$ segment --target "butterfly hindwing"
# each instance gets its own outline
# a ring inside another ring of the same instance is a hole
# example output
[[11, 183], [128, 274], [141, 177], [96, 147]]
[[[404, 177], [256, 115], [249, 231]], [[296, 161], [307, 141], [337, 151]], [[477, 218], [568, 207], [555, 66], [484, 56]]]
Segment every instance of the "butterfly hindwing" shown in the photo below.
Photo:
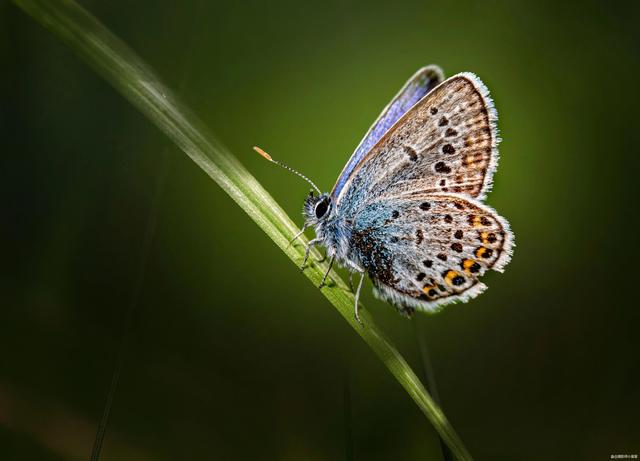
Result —
[[489, 269], [501, 271], [509, 260], [512, 249], [512, 235], [506, 221], [491, 208], [475, 200], [456, 194], [414, 194], [409, 197], [382, 198], [371, 202], [358, 213], [354, 219], [351, 243], [355, 258], [361, 261], [374, 283], [377, 295], [397, 306], [400, 311], [409, 315], [416, 309], [432, 311], [445, 304], [474, 297], [487, 287], [478, 279]]
[[415, 73], [407, 82], [399, 92], [385, 108], [366, 134], [345, 166], [334, 187], [332, 195], [337, 196], [349, 177], [353, 169], [371, 149], [398, 120], [430, 91], [444, 80], [442, 71], [438, 66], [431, 65], [422, 68]]
[[497, 149], [498, 137], [496, 125], [497, 116], [487, 89], [475, 75], [465, 72], [450, 78], [431, 91], [407, 112], [378, 142], [353, 170], [337, 198], [338, 208], [346, 215], [354, 213], [368, 202], [382, 196], [404, 195], [416, 191], [423, 193], [455, 193], [482, 200], [490, 188], [492, 175], [497, 163]]

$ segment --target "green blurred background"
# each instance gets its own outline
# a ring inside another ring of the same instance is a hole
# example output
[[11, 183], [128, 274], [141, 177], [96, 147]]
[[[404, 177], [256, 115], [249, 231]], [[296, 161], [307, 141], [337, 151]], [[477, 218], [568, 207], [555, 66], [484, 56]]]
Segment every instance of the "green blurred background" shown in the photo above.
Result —
[[[509, 219], [516, 234], [517, 250], [505, 273], [486, 276], [490, 289], [473, 302], [407, 322], [365, 289], [364, 303], [415, 369], [422, 371], [418, 337], [428, 344], [443, 409], [474, 456], [480, 460], [609, 459], [611, 454], [640, 452], [639, 304], [629, 295], [637, 282], [639, 254], [632, 235], [638, 211], [637, 78], [639, 68], [638, 3], [586, 2], [571, 5], [558, 2], [288, 2], [126, 1], [82, 2], [162, 76], [298, 222], [307, 185], [260, 159], [250, 148], [256, 143], [329, 190], [346, 160], [380, 110], [418, 67], [437, 62], [449, 76], [462, 70], [477, 73], [490, 88], [500, 116], [501, 161], [488, 202]], [[125, 312], [134, 304], [130, 336], [102, 456], [102, 460], [245, 459], [302, 460], [420, 460], [442, 459], [435, 431], [399, 385], [320, 293], [253, 223], [203, 172], [57, 39], [8, 2], [1, 3], [1, 142], [0, 173], [2, 262], [0, 276], [0, 460], [88, 459], [121, 341]]]

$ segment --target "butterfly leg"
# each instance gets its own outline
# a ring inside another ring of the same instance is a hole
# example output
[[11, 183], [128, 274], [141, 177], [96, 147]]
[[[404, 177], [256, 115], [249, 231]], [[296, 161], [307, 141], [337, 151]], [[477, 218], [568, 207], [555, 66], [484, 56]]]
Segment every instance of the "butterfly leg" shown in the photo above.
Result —
[[349, 288], [352, 293], [354, 293], [353, 280], [353, 273], [355, 272], [350, 271], [349, 274], [349, 281], [348, 279], [349, 284]]
[[300, 267], [301, 270], [304, 270], [305, 266], [310, 254], [311, 247], [316, 245], [318, 244], [320, 240], [316, 238], [315, 238], [308, 242], [308, 243], [305, 249], [305, 255], [302, 263]]
[[290, 240], [289, 245], [293, 244], [306, 230], [309, 226], [306, 224], [304, 224], [301, 230]]
[[360, 318], [359, 313], [359, 298], [365, 275], [365, 272], [362, 272], [360, 282], [359, 282], [355, 296], [355, 317], [358, 322], [362, 325], [363, 325], [363, 323]]
[[319, 286], [319, 288], [322, 288], [324, 286], [329, 273], [330, 272], [334, 262], [335, 258], [335, 256], [330, 259], [329, 266], [323, 277], [321, 282]]

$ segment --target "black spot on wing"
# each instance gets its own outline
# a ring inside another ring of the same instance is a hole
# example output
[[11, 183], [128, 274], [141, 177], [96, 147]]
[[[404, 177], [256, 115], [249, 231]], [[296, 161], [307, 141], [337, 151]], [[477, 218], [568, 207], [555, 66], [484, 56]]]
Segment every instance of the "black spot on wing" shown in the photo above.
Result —
[[410, 146], [404, 145], [403, 148], [405, 152], [408, 156], [411, 161], [416, 162], [418, 159], [418, 155], [416, 151]]
[[445, 144], [442, 148], [443, 153], [449, 155], [450, 155], [455, 153], [455, 148], [450, 144]]
[[447, 174], [452, 172], [451, 167], [449, 167], [445, 162], [439, 161], [441, 162], [437, 162], [434, 166], [435, 171], [439, 173], [443, 173]]
[[445, 132], [445, 136], [450, 137], [456, 136], [458, 133], [455, 129], [451, 128], [448, 128]]

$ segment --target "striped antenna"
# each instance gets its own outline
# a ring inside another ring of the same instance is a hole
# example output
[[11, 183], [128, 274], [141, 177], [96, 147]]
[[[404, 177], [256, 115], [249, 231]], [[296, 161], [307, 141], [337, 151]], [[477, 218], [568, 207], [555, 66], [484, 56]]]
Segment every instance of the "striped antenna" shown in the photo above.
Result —
[[317, 191], [320, 196], [322, 193], [316, 185], [307, 177], [299, 172], [284, 164], [280, 162], [273, 159], [269, 154], [259, 147], [255, 146], [252, 148], [264, 158], [269, 161], [283, 168], [300, 177], [306, 181]]

